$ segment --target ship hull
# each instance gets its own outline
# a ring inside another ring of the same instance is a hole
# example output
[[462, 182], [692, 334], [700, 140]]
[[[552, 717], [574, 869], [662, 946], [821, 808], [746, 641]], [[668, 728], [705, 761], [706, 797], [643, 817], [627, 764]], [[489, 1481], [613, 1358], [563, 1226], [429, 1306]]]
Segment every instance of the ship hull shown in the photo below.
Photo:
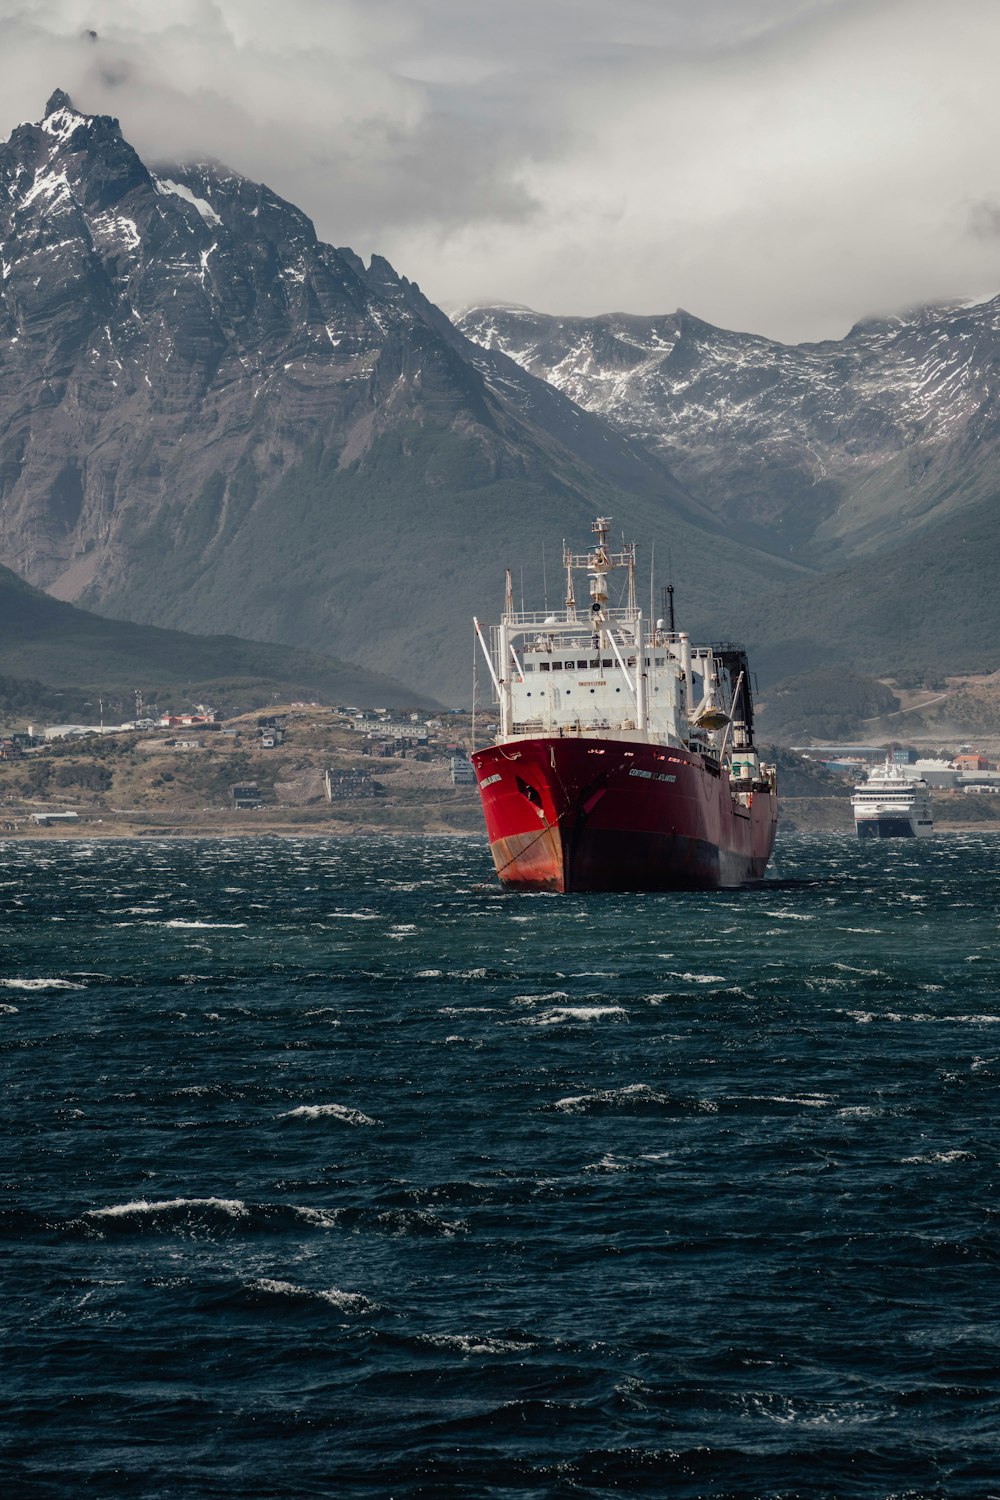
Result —
[[772, 789], [754, 791], [747, 807], [731, 795], [728, 773], [694, 753], [658, 745], [574, 736], [517, 740], [473, 754], [492, 853], [500, 881], [505, 885], [562, 892], [585, 891], [707, 889], [738, 886], [762, 877], [772, 853], [776, 823], [776, 797]]
[[905, 838], [926, 836], [932, 832], [932, 825], [927, 822], [918, 824], [909, 817], [891, 816], [856, 820], [857, 835], [863, 839]]

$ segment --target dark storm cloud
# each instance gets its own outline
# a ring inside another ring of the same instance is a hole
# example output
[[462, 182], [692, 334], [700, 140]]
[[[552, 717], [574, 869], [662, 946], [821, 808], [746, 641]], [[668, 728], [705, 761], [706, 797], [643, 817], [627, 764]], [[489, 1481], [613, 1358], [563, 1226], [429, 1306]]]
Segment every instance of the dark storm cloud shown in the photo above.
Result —
[[367, 254], [378, 249], [442, 303], [505, 297], [559, 312], [662, 311], [681, 304], [714, 321], [793, 338], [840, 333], [860, 314], [942, 296], [995, 290], [995, 246], [980, 208], [1000, 195], [992, 148], [1000, 123], [995, 57], [1000, 54], [1000, 7], [988, 0], [723, 0], [178, 0], [0, 0], [0, 94], [3, 128], [37, 116], [53, 87], [65, 87], [81, 108], [118, 114], [128, 137], [149, 161], [211, 155], [268, 184], [311, 214], [322, 236]]

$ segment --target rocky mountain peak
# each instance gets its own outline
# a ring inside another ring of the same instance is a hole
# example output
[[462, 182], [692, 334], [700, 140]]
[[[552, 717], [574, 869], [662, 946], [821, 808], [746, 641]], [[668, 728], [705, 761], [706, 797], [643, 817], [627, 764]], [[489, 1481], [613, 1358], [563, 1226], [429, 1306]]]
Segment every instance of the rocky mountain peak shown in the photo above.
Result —
[[50, 116], [63, 111], [76, 113], [69, 96], [63, 89], [57, 88], [53, 92], [46, 104], [43, 118], [47, 120]]
[[485, 347], [500, 351], [664, 456], [688, 488], [746, 540], [817, 566], [897, 540], [903, 525], [932, 525], [986, 492], [1000, 431], [1000, 302], [1000, 298], [976, 304], [950, 303], [859, 321], [843, 339], [789, 346], [761, 336], [718, 328], [682, 310], [658, 316], [552, 317], [499, 306], [474, 308], [457, 320], [463, 331]]
[[40, 123], [20, 126], [0, 149], [0, 560], [58, 597], [141, 621], [287, 642], [386, 667], [416, 685], [433, 680], [439, 697], [451, 672], [417, 626], [444, 638], [477, 604], [475, 593], [435, 601], [425, 586], [461, 555], [455, 538], [493, 533], [460, 583], [472, 591], [477, 573], [499, 555], [512, 513], [523, 530], [541, 525], [542, 496], [556, 508], [555, 535], [567, 531], [566, 510], [611, 511], [626, 522], [628, 501], [667, 510], [687, 500], [663, 464], [510, 362], [472, 345], [412, 283], [376, 254], [367, 267], [355, 253], [321, 242], [306, 212], [212, 159], [146, 165], [110, 117], [83, 114], [57, 89]]

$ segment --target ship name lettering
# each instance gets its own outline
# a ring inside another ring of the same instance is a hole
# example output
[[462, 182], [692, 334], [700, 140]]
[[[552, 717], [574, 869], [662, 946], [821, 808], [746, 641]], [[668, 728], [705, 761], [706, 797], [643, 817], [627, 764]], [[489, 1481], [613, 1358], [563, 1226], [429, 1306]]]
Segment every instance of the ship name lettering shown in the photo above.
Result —
[[500, 781], [502, 777], [500, 773], [495, 773], [482, 781], [480, 785], [484, 788]]
[[629, 772], [629, 776], [636, 777], [663, 782], [672, 783], [676, 782], [676, 776], [672, 774], [655, 772], [639, 768], [632, 768]]

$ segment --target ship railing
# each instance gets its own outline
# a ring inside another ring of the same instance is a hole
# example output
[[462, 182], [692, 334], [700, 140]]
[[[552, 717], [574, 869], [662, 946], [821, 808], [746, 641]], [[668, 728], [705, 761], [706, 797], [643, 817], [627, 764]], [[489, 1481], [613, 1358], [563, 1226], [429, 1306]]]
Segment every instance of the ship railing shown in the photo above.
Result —
[[[559, 631], [574, 630], [590, 634], [591, 622], [586, 612], [570, 616], [564, 611], [527, 611], [504, 613], [503, 623], [512, 628], [545, 628]], [[638, 617], [639, 611], [624, 608], [605, 610], [605, 620], [609, 623], [633, 623]]]
[[633, 730], [635, 725], [633, 720], [613, 722], [607, 719], [582, 722], [577, 720], [558, 722], [537, 719], [529, 721], [514, 721], [511, 731], [513, 735], [527, 735], [568, 736], [575, 735], [584, 736], [598, 731]]

